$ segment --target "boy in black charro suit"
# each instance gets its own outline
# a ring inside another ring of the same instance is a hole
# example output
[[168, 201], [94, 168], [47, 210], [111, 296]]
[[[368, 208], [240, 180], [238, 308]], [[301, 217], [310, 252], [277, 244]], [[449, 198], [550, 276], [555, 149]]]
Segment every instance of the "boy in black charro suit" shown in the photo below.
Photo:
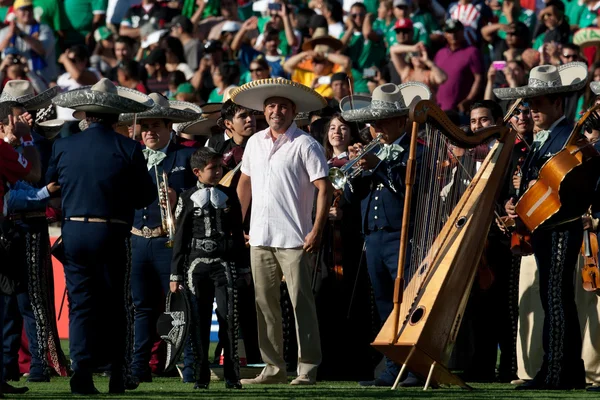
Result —
[[221, 328], [227, 331], [227, 337], [222, 340], [224, 351], [224, 370], [227, 388], [241, 389], [239, 381], [239, 361], [237, 351], [237, 287], [238, 277], [250, 271], [237, 271], [237, 258], [244, 248], [244, 240], [240, 205], [234, 191], [217, 184], [222, 176], [222, 156], [209, 147], [198, 149], [192, 156], [190, 162], [192, 170], [198, 179], [196, 187], [188, 190], [180, 196], [176, 211], [177, 221], [171, 272], [171, 291], [176, 292], [181, 283], [193, 294], [192, 303], [193, 314], [197, 319], [193, 321], [189, 344], [184, 357], [184, 374], [188, 368], [192, 369], [196, 382], [194, 389], [207, 389], [210, 381], [210, 373], [208, 355], [213, 299], [216, 294], [217, 308], [217, 315]]

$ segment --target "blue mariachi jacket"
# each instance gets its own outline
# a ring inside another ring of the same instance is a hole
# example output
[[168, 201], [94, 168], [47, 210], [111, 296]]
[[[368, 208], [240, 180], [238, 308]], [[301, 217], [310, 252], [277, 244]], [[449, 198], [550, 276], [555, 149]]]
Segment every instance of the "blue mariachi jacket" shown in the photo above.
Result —
[[157, 190], [149, 175], [140, 144], [98, 123], [94, 123], [82, 133], [58, 140], [54, 143], [53, 150], [46, 176], [46, 182], [58, 182], [61, 187], [63, 217], [90, 217], [119, 219], [132, 224], [135, 210], [147, 206], [157, 197]]
[[[349, 203], [360, 201], [361, 205], [362, 230], [364, 234], [380, 229], [400, 231], [402, 224], [405, 190], [406, 167], [409, 155], [410, 139], [410, 134], [405, 134], [398, 144], [404, 149], [398, 159], [391, 162], [381, 161], [371, 173], [365, 172], [360, 176], [354, 179], [345, 187], [344, 192], [345, 197]], [[418, 181], [419, 173], [419, 168], [424, 149], [422, 145], [418, 144], [416, 158], [417, 170], [416, 177]], [[413, 190], [419, 185], [416, 181]]]
[[[179, 195], [186, 190], [194, 186], [197, 180], [191, 171], [190, 162], [190, 158], [196, 149], [179, 145], [171, 142], [168, 147], [166, 152], [167, 156], [158, 167], [158, 172], [161, 176], [163, 171], [167, 171], [167, 175], [169, 186]], [[143, 208], [136, 210], [133, 225], [133, 227], [141, 230], [144, 226], [153, 229], [162, 225], [160, 210], [157, 197], [152, 203]], [[157, 192], [156, 179], [156, 174], [153, 166], [150, 170], [146, 170], [154, 184], [155, 192]]]

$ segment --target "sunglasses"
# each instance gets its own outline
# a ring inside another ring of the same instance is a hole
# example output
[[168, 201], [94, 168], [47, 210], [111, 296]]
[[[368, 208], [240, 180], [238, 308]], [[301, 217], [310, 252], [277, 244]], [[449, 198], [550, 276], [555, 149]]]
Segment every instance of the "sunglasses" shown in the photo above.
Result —
[[529, 115], [530, 113], [530, 109], [517, 109], [514, 111], [514, 115], [517, 116], [522, 114], [525, 115]]
[[578, 58], [578, 55], [576, 54], [564, 54], [561, 56], [567, 59], [574, 59]]
[[517, 36], [518, 35], [516, 31], [512, 31], [514, 32], [506, 32], [506, 35], [515, 36]]
[[257, 68], [255, 69], [251, 69], [249, 70], [251, 73], [255, 73], [266, 70], [263, 68]]
[[359, 13], [355, 13], [351, 14], [351, 17], [354, 18], [358, 17], [362, 17], [366, 16], [366, 13], [362, 13], [363, 12]]
[[399, 34], [411, 34], [412, 32], [412, 30], [408, 29], [400, 29], [396, 30], [396, 33]]

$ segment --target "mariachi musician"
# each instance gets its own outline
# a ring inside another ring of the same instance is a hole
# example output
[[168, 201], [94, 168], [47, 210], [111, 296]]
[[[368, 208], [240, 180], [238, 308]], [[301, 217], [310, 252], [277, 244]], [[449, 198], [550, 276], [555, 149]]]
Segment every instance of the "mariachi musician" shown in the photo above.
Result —
[[[50, 183], [45, 186], [35, 186], [19, 180], [15, 185], [11, 185], [6, 200], [6, 209], [11, 220], [19, 234], [15, 236], [12, 248], [18, 258], [18, 269], [24, 272], [26, 277], [26, 287], [15, 296], [5, 296], [4, 344], [5, 380], [19, 380], [19, 353], [23, 324], [31, 355], [28, 382], [49, 382], [51, 367], [61, 376], [67, 376], [67, 361], [60, 346], [54, 308], [53, 274], [50, 253], [50, 241], [46, 216], [46, 205], [51, 194], [59, 190], [57, 183]], [[7, 82], [0, 97], [0, 108], [11, 107], [6, 110], [16, 117], [24, 118], [31, 127], [36, 110], [49, 106], [53, 97], [58, 94], [58, 89], [53, 88], [36, 95], [30, 81], [12, 80]], [[62, 125], [59, 121], [49, 121], [50, 125], [55, 125], [54, 129], [43, 131], [43, 127], [36, 126], [31, 133], [35, 145], [40, 153], [42, 174], [46, 172], [52, 145], [51, 139], [58, 134]], [[52, 359], [52, 365], [47, 361]], [[44, 133], [45, 137], [38, 133]]]
[[[581, 219], [557, 225], [547, 229], [537, 229], [532, 235], [532, 244], [537, 263], [540, 282], [540, 294], [545, 316], [543, 325], [544, 331], [543, 337], [544, 355], [542, 366], [533, 379], [517, 387], [520, 390], [563, 389], [576, 389], [585, 387], [585, 374], [583, 362], [581, 358], [581, 336], [574, 296], [573, 275], [578, 258], [583, 235]], [[522, 97], [529, 105], [534, 122], [534, 131], [537, 131], [532, 147], [522, 168], [521, 194], [537, 180], [539, 172], [545, 162], [564, 147], [575, 125], [564, 116], [564, 95], [581, 89], [587, 80], [587, 69], [584, 63], [570, 63], [558, 67], [547, 65], [539, 66], [532, 69], [527, 86], [515, 88], [502, 88], [493, 90], [497, 97], [503, 100], [514, 100]], [[509, 217], [518, 219], [515, 209], [515, 200], [511, 198], [506, 202], [505, 209]]]
[[[159, 340], [155, 333], [156, 321], [164, 306], [165, 295], [169, 292], [170, 266], [172, 255], [172, 242], [174, 232], [169, 232], [164, 219], [166, 204], [161, 204], [158, 198], [149, 205], [136, 211], [132, 229], [132, 256], [131, 289], [135, 308], [134, 323], [134, 345], [132, 365], [132, 377], [139, 382], [152, 382], [150, 363], [153, 344]], [[172, 124], [190, 121], [198, 117], [197, 107], [189, 103], [177, 101], [169, 101], [163, 96], [157, 93], [149, 94], [155, 105], [149, 110], [138, 114], [134, 117], [141, 124], [141, 133], [144, 146], [143, 151], [149, 176], [160, 191], [168, 190], [169, 203], [173, 213], [177, 196], [195, 184], [195, 178], [191, 170], [189, 162], [194, 149], [175, 144], [172, 140]], [[120, 120], [133, 122], [134, 114], [122, 114]], [[163, 188], [163, 173], [166, 173], [169, 189]], [[154, 372], [162, 372], [160, 366], [153, 360]], [[188, 382], [195, 382], [191, 372]], [[162, 355], [157, 355], [159, 361]]]

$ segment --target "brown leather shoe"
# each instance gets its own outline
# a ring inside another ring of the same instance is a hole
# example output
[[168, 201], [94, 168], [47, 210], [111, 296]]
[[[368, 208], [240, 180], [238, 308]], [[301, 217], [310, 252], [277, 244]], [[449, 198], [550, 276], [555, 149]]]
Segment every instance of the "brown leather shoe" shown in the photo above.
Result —
[[301, 374], [303, 375], [300, 375], [291, 382], [290, 385], [315, 385], [316, 383], [316, 379], [312, 378], [305, 374]]
[[284, 374], [280, 374], [273, 376], [267, 376], [260, 373], [256, 378], [248, 379], [241, 379], [240, 382], [243, 385], [266, 384], [283, 384], [287, 383], [287, 376]]

